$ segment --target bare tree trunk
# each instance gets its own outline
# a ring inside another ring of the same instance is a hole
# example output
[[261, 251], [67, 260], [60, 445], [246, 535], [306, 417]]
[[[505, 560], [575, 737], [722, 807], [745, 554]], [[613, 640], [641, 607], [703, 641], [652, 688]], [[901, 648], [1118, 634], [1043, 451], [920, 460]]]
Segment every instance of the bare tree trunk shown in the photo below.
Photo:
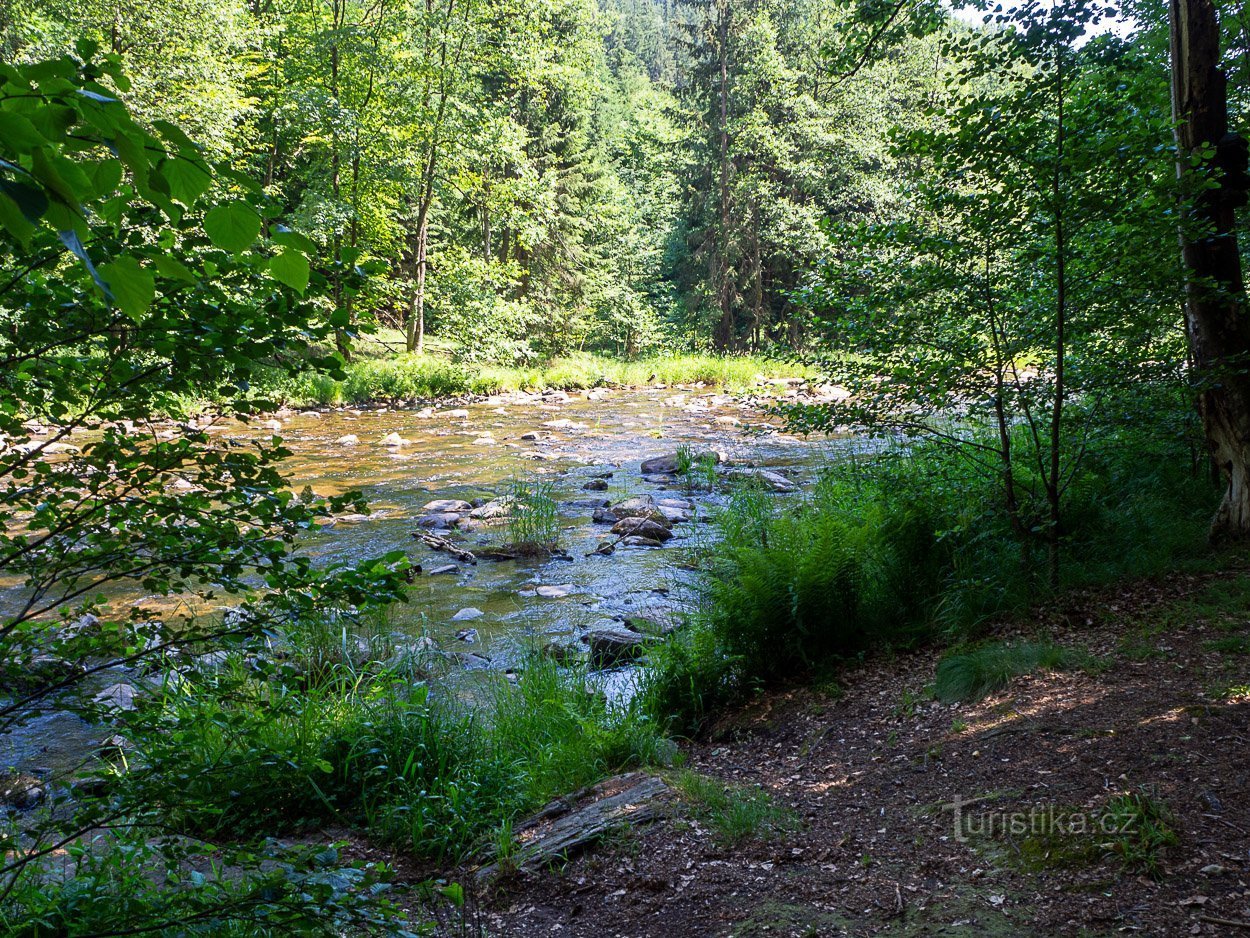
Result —
[[428, 264], [428, 205], [422, 208], [418, 222], [415, 243], [412, 251], [414, 284], [410, 311], [406, 325], [406, 348], [409, 353], [423, 353], [425, 326], [425, 289]]
[[[1187, 188], [1180, 234], [1183, 260], [1188, 276], [1185, 317], [1199, 393], [1198, 405], [1209, 447], [1228, 488], [1212, 523], [1209, 536], [1215, 543], [1250, 537], [1250, 376], [1245, 369], [1250, 348], [1250, 322], [1245, 314], [1245, 294], [1235, 228], [1235, 209], [1245, 202], [1246, 141], [1228, 131], [1226, 79], [1220, 70], [1219, 25], [1213, 0], [1171, 0], [1172, 101], [1178, 157], [1178, 175]], [[1192, 155], [1211, 145], [1216, 148], [1215, 161], [1202, 161], [1195, 170]], [[1198, 191], [1202, 173], [1218, 172], [1220, 186]]]

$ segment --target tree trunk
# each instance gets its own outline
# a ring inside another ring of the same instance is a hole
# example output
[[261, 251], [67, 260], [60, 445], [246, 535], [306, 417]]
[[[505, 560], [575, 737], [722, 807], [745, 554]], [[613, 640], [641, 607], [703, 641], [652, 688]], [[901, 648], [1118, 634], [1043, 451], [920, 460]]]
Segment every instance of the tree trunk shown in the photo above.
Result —
[[[1219, 24], [1212, 0], [1171, 0], [1172, 102], [1178, 151], [1178, 175], [1186, 188], [1180, 236], [1187, 281], [1185, 317], [1198, 389], [1198, 405], [1209, 447], [1227, 486], [1222, 502], [1211, 524], [1210, 537], [1215, 543], [1250, 537], [1250, 375], [1245, 370], [1250, 347], [1250, 327], [1244, 309], [1245, 296], [1235, 228], [1235, 209], [1245, 202], [1245, 140], [1228, 133], [1226, 80], [1219, 68]], [[1213, 145], [1216, 158], [1193, 168], [1191, 154]], [[1203, 174], [1217, 172], [1219, 186], [1201, 188]]]
[[728, 78], [729, 6], [727, 0], [718, 3], [719, 85], [719, 217], [718, 249], [715, 261], [717, 272], [716, 282], [720, 318], [713, 335], [714, 345], [720, 351], [730, 351], [735, 341], [733, 291], [730, 281], [729, 247], [731, 214], [729, 188], [729, 137], [728, 120], [729, 82]]
[[425, 326], [425, 289], [428, 264], [428, 207], [423, 207], [418, 222], [416, 235], [412, 253], [414, 285], [409, 316], [406, 326], [406, 348], [408, 352], [420, 354], [423, 350]]

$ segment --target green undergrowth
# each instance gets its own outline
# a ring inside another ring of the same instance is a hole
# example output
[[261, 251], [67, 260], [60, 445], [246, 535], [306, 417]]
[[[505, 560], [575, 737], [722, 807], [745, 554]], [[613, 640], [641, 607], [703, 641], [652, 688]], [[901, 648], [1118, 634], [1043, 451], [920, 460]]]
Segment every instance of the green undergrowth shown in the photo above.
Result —
[[466, 699], [445, 689], [431, 691], [427, 663], [402, 652], [380, 662], [366, 652], [309, 670], [299, 655], [264, 664], [231, 659], [201, 680], [171, 688], [136, 719], [144, 721], [138, 762], [161, 767], [159, 773], [132, 772], [125, 782], [136, 801], [164, 803], [171, 828], [210, 839], [270, 835], [331, 822], [366, 831], [369, 837], [439, 862], [455, 861], [471, 852], [513, 818], [625, 767], [668, 760], [669, 745], [637, 709], [613, 705], [586, 688], [585, 677], [536, 657], [527, 663], [514, 684], [502, 675], [485, 675]]
[[1158, 573], [1180, 565], [1209, 566], [1214, 562], [1204, 534], [1218, 494], [1180, 445], [1156, 452], [1136, 432], [1124, 432], [1083, 455], [1082, 471], [1066, 496], [1059, 589], [1049, 585], [1042, 539], [1013, 532], [1002, 509], [998, 477], [957, 453], [936, 445], [917, 445], [835, 465], [797, 501], [747, 489], [736, 492], [717, 519], [717, 533], [692, 558], [704, 572], [704, 592], [688, 625], [654, 653], [642, 694], [651, 713], [678, 732], [697, 732], [716, 711], [738, 703], [762, 686], [819, 681], [846, 661], [884, 649], [906, 649], [934, 641], [971, 647], [968, 656], [947, 665], [944, 680], [959, 695], [984, 693], [1016, 673], [1040, 668], [1082, 666], [1077, 654], [1044, 644], [976, 649], [995, 620], [1020, 615], [1032, 605], [1065, 590]]
[[560, 357], [539, 365], [508, 367], [459, 363], [442, 354], [393, 353], [381, 358], [361, 358], [347, 364], [341, 381], [317, 373], [260, 382], [266, 395], [291, 406], [329, 406], [420, 401], [462, 395], [485, 395], [509, 391], [578, 390], [599, 387], [640, 387], [654, 385], [700, 384], [739, 392], [757, 387], [761, 378], [810, 377], [811, 373], [805, 366], [791, 362], [755, 357], [687, 354], [626, 361], [587, 354]]
[[1012, 678], [1030, 673], [1092, 667], [1095, 663], [1087, 652], [1054, 644], [1048, 641], [1019, 641], [1015, 642], [993, 642], [947, 654], [938, 664], [933, 687], [933, 696], [946, 703], [976, 701], [1005, 687]]
[[733, 785], [689, 770], [682, 770], [674, 775], [672, 781], [684, 800], [689, 804], [698, 819], [709, 826], [720, 843], [729, 847], [753, 839], [766, 839], [771, 836], [793, 830], [798, 826], [798, 817], [792, 810], [777, 804], [765, 790], [758, 786]]

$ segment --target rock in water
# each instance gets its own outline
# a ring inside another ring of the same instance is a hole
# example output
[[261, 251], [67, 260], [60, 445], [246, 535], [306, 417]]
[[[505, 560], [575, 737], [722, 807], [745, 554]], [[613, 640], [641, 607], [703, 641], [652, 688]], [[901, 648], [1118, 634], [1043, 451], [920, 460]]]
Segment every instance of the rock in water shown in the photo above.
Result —
[[463, 621], [477, 619], [484, 615], [483, 611], [474, 607], [467, 607], [460, 610], [452, 617], [453, 621]]
[[426, 515], [416, 520], [418, 527], [431, 530], [443, 530], [455, 527], [460, 518], [460, 514], [449, 512], [440, 512]]
[[582, 488], [589, 491], [605, 491], [608, 487], [608, 483], [603, 479], [592, 479], [583, 485]]
[[[639, 468], [642, 475], [672, 475], [678, 472], [680, 460], [677, 452], [645, 460]], [[697, 464], [710, 460], [717, 465], [722, 461], [720, 454], [714, 451], [702, 451], [690, 455], [692, 463]]]
[[32, 808], [44, 800], [46, 793], [41, 781], [33, 775], [15, 772], [0, 778], [0, 802], [10, 805], [20, 810]]
[[663, 524], [649, 518], [627, 517], [616, 523], [612, 528], [612, 533], [620, 535], [641, 537], [660, 542], [666, 541], [673, 536], [671, 531]]
[[777, 472], [764, 469], [739, 470], [730, 474], [730, 479], [748, 485], [756, 485], [771, 492], [780, 493], [792, 493], [798, 490], [797, 486], [786, 477]]
[[469, 502], [458, 499], [437, 499], [429, 502], [422, 506], [422, 509], [428, 513], [455, 513], [468, 512], [472, 507]]
[[592, 628], [581, 639], [589, 646], [591, 661], [594, 666], [599, 668], [610, 667], [623, 661], [633, 660], [642, 654], [647, 638], [641, 634], [619, 625], [612, 624]]

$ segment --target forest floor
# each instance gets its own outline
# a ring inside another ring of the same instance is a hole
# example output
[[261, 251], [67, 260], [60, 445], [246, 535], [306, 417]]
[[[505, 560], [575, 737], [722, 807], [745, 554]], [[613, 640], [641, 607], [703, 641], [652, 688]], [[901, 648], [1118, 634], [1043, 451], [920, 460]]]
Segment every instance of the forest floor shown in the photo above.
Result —
[[[1183, 574], [1073, 595], [998, 630], [1000, 637], [1045, 635], [1094, 656], [1086, 669], [1024, 676], [977, 703], [937, 704], [929, 691], [940, 652], [873, 660], [841, 676], [840, 686], [771, 693], [722, 721], [705, 740], [685, 746], [686, 767], [666, 776], [674, 791], [660, 822], [622, 832], [556, 867], [494, 880], [473, 914], [487, 934], [514, 936], [889, 936], [1212, 935], [1250, 934], [1250, 567], [1244, 561], [1219, 573]], [[1106, 834], [1107, 810], [1124, 793], [1142, 794], [1162, 815], [1124, 813]], [[732, 794], [711, 808], [692, 771]], [[760, 790], [769, 794], [773, 808], [760, 810]]]

